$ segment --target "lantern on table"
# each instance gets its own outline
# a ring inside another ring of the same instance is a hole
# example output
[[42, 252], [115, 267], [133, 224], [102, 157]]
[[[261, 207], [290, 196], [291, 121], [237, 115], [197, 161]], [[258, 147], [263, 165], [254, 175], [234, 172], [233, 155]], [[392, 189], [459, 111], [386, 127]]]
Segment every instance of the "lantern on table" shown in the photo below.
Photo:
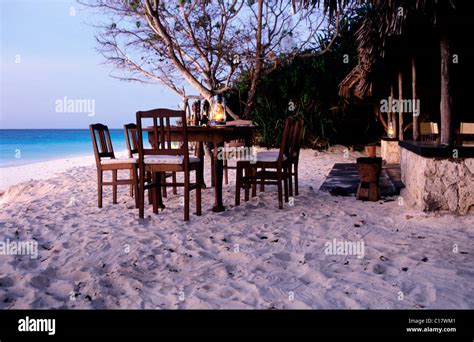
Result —
[[212, 100], [211, 109], [211, 124], [216, 125], [225, 125], [226, 123], [226, 114], [225, 101], [222, 95], [220, 94], [215, 96]]
[[395, 132], [393, 124], [393, 123], [390, 119], [387, 132], [389, 138], [395, 138]]

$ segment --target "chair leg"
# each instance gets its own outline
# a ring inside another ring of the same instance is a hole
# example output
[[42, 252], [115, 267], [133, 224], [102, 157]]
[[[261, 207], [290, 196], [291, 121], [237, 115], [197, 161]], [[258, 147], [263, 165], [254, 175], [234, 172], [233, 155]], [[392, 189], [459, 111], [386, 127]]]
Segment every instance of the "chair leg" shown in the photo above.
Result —
[[117, 183], [116, 185], [117, 179], [117, 170], [112, 170], [113, 178], [113, 204], [117, 204]]
[[249, 201], [249, 195], [251, 184], [251, 180], [250, 182], [248, 177], [252, 176], [251, 175], [251, 170], [249, 166], [247, 164], [245, 167], [245, 175], [243, 185], [244, 183], [244, 199], [245, 201]]
[[282, 182], [282, 174], [281, 170], [277, 170], [277, 181], [278, 193], [278, 197], [279, 209], [283, 209], [283, 205]]
[[158, 181], [159, 174], [155, 172], [153, 172], [152, 175], [152, 180], [153, 186], [151, 187], [153, 202], [153, 206], [152, 204], [154, 214], [158, 214], [158, 196], [160, 193], [160, 191], [158, 187]]
[[202, 215], [202, 205], [201, 190], [201, 186], [203, 179], [203, 170], [201, 165], [200, 165], [197, 170], [196, 185], [197, 183], [196, 192], [196, 213], [197, 217]]
[[157, 188], [158, 206], [159, 208], [164, 209], [165, 207], [163, 203], [163, 200], [161, 188], [161, 184], [166, 182], [165, 173], [166, 172], [161, 172], [163, 173], [157, 173], [157, 178], [156, 176], [157, 182]]
[[215, 166], [214, 155], [211, 150], [210, 156], [211, 162], [211, 171], [212, 169], [211, 176], [211, 186], [214, 187], [215, 187], [215, 179], [214, 174]]
[[185, 172], [184, 175], [184, 221], [189, 221], [189, 201], [190, 197], [189, 184], [190, 181], [189, 172]]
[[[162, 196], [163, 198], [167, 198], [167, 192], [166, 185], [163, 185], [162, 188]], [[165, 182], [166, 184], [166, 173], [163, 173], [164, 184]]]
[[227, 186], [228, 182], [228, 162], [226, 157], [223, 161], [224, 175], [224, 182]]
[[257, 182], [256, 178], [257, 172], [257, 168], [251, 168], [251, 174], [253, 178], [252, 179], [252, 197], [256, 197]]
[[286, 171], [287, 173], [288, 184], [289, 190], [289, 195], [292, 196], [293, 196], [293, 186], [292, 169], [292, 164], [290, 164]]
[[[152, 193], [150, 189], [148, 189], [147, 194], [148, 200], [148, 204], [151, 205], [152, 203]], [[146, 180], [150, 180], [151, 182], [151, 174], [150, 172], [146, 172], [145, 174], [144, 172], [145, 180], [144, 182], [146, 182]]]
[[173, 190], [172, 190], [174, 195], [177, 195], [177, 190], [176, 181], [177, 183], [176, 176], [176, 172], [172, 172], [172, 178], [173, 186]]
[[139, 208], [139, 197], [138, 192], [139, 194], [138, 187], [138, 172], [137, 167], [135, 164], [131, 170], [133, 177], [131, 177], [131, 187], [135, 194], [135, 207], [138, 208]]
[[299, 194], [299, 190], [298, 192], [299, 187], [298, 180], [298, 163], [295, 163], [294, 166], [294, 173], [295, 189], [295, 195], [298, 196]]
[[236, 176], [236, 181], [235, 200], [235, 206], [239, 206], [240, 204], [240, 193], [242, 185], [242, 177], [243, 171], [242, 164], [238, 162], [237, 161]]
[[[264, 192], [265, 191], [265, 187], [264, 178], [262, 178], [260, 184], [260, 192]], [[262, 168], [262, 172], [265, 173], [265, 168]]]
[[289, 201], [289, 195], [288, 182], [292, 183], [291, 182], [291, 179], [288, 179], [288, 175], [287, 170], [289, 169], [285, 168], [281, 171], [283, 171], [283, 175], [284, 193], [284, 198], [286, 203], [290, 202]]
[[131, 179], [130, 188], [130, 196], [133, 197], [134, 195], [134, 184], [133, 180], [137, 178], [134, 178], [134, 170], [132, 169], [130, 169], [130, 181]]
[[[144, 170], [140, 170], [139, 183], [138, 192], [139, 190], [139, 218], [144, 218], [144, 203], [145, 197], [144, 199], [145, 187], [144, 189], [145, 181], [145, 177], [146, 173]], [[150, 197], [150, 189], [148, 192], [148, 193]]]
[[102, 204], [103, 186], [103, 172], [102, 170], [98, 170], [98, 207], [101, 208], [102, 208]]

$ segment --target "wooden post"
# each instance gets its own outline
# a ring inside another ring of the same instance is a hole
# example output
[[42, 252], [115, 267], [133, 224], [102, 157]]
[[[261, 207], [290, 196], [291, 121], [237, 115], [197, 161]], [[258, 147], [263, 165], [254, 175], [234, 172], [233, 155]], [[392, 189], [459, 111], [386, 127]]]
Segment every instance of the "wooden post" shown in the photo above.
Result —
[[440, 142], [444, 145], [451, 145], [453, 142], [452, 117], [452, 100], [450, 88], [450, 50], [450, 44], [447, 29], [445, 29], [441, 34], [440, 44], [441, 58], [441, 98], [440, 105], [441, 123]]
[[[392, 106], [390, 103], [389, 109], [389, 113], [390, 121], [392, 124], [392, 125], [394, 132], [394, 137], [398, 136], [397, 135], [397, 123], [396, 116], [392, 111]], [[391, 100], [390, 102], [394, 100], [394, 88], [392, 83], [390, 86], [390, 96]]]
[[403, 133], [403, 104], [403, 87], [402, 89], [403, 83], [403, 75], [401, 70], [399, 70], [398, 75], [398, 99], [399, 123], [399, 141], [400, 141], [404, 140]]
[[418, 105], [417, 104], [417, 96], [416, 81], [417, 83], [416, 76], [416, 64], [415, 57], [412, 57], [412, 87], [413, 109], [413, 140], [417, 141], [420, 140], [419, 121], [420, 109]]

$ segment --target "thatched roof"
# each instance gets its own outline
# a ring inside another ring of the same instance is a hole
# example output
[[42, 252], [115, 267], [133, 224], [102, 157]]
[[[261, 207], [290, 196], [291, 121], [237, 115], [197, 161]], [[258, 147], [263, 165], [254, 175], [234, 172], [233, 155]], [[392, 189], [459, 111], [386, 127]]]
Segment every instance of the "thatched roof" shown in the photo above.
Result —
[[[359, 98], [374, 95], [372, 89], [375, 81], [377, 88], [380, 80], [386, 78], [392, 68], [389, 63], [383, 67], [383, 63], [390, 59], [391, 55], [400, 56], [400, 48], [399, 46], [395, 54], [390, 49], [391, 44], [402, 37], [406, 39], [417, 30], [417, 25], [409, 26], [411, 22], [418, 22], [421, 16], [434, 27], [449, 24], [449, 18], [455, 13], [462, 13], [460, 6], [470, 2], [463, 0], [292, 0], [293, 6], [296, 10], [311, 6], [317, 6], [331, 17], [351, 5], [366, 5], [366, 11], [361, 26], [356, 34], [359, 61], [357, 67], [352, 70], [340, 84], [340, 95], [346, 97], [355, 96]], [[401, 47], [407, 53], [411, 53], [406, 47]]]
[[354, 97], [354, 96], [361, 99], [368, 96], [372, 96], [372, 83], [367, 80], [364, 72], [362, 72], [361, 68], [358, 64], [339, 84], [339, 95], [346, 98]]

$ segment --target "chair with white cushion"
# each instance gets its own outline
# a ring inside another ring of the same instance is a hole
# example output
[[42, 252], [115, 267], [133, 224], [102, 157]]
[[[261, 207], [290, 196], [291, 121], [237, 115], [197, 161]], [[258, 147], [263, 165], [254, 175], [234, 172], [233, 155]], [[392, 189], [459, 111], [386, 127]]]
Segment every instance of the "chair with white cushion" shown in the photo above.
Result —
[[[295, 125], [295, 120], [291, 117], [286, 119], [279, 151], [268, 151], [258, 152], [255, 156], [253, 160], [238, 160], [237, 165], [236, 190], [235, 199], [235, 206], [240, 205], [240, 191], [242, 187], [245, 189], [245, 200], [249, 200], [249, 195], [250, 187], [252, 187], [252, 196], [256, 196], [256, 185], [257, 181], [261, 184], [277, 184], [278, 194], [279, 209], [283, 209], [283, 185], [284, 187], [285, 202], [288, 202], [288, 188], [290, 161], [288, 157], [292, 133]], [[245, 176], [242, 174], [245, 169]]]
[[[93, 124], [89, 126], [96, 161], [98, 180], [98, 207], [102, 208], [103, 185], [111, 185], [113, 188], [113, 203], [117, 204], [117, 186], [120, 185], [134, 186], [136, 194], [138, 190], [137, 161], [133, 158], [117, 159], [114, 154], [113, 148], [108, 127], [102, 124]], [[118, 179], [118, 170], [130, 170], [131, 179]], [[112, 182], [103, 182], [103, 171], [112, 171]], [[136, 208], [138, 206], [138, 199], [136, 196], [135, 201]]]
[[[124, 124], [124, 131], [128, 153], [130, 158], [134, 158], [138, 160], [138, 140], [137, 125], [134, 123]], [[166, 173], [166, 178], [172, 177], [172, 183], [176, 183], [176, 172]], [[167, 196], [167, 191], [165, 185], [162, 190], [162, 195], [165, 199]], [[177, 186], [173, 185], [173, 194], [177, 196]], [[133, 187], [130, 187], [130, 195], [133, 196]], [[149, 198], [150, 204], [152, 203], [151, 196], [149, 192]], [[146, 180], [150, 178], [149, 174], [145, 175]]]
[[[461, 122], [460, 127], [460, 132], [461, 142], [463, 146], [465, 146], [474, 147], [474, 142], [471, 137], [474, 137], [474, 123], [468, 122]], [[470, 136], [469, 140], [468, 141], [468, 137]]]
[[420, 122], [420, 132], [421, 140], [424, 141], [432, 141], [437, 142], [439, 139], [439, 133], [438, 124], [435, 122]]
[[[161, 186], [177, 186], [184, 187], [184, 220], [189, 221], [189, 213], [190, 191], [196, 189], [196, 215], [201, 216], [201, 185], [203, 182], [203, 168], [199, 158], [194, 156], [189, 155], [187, 127], [186, 122], [186, 115], [185, 111], [179, 111], [168, 109], [156, 109], [147, 111], [141, 111], [136, 113], [138, 140], [138, 165], [140, 170], [139, 181], [139, 217], [144, 218], [144, 190], [148, 188], [152, 189], [153, 205], [153, 212], [158, 214], [158, 206], [164, 207], [161, 197]], [[166, 183], [166, 179], [165, 174], [168, 172], [184, 172], [184, 183]], [[182, 124], [179, 128], [173, 127], [174, 133], [171, 131], [172, 127], [172, 121], [181, 119]], [[152, 126], [143, 130], [143, 120], [152, 120]], [[144, 175], [149, 171], [152, 176], [151, 182], [145, 183], [145, 179]], [[151, 147], [144, 148], [144, 141], [150, 136]], [[171, 142], [176, 141], [176, 129], [180, 129], [179, 140], [180, 143], [174, 144]], [[195, 183], [190, 182], [190, 173], [195, 170]]]

